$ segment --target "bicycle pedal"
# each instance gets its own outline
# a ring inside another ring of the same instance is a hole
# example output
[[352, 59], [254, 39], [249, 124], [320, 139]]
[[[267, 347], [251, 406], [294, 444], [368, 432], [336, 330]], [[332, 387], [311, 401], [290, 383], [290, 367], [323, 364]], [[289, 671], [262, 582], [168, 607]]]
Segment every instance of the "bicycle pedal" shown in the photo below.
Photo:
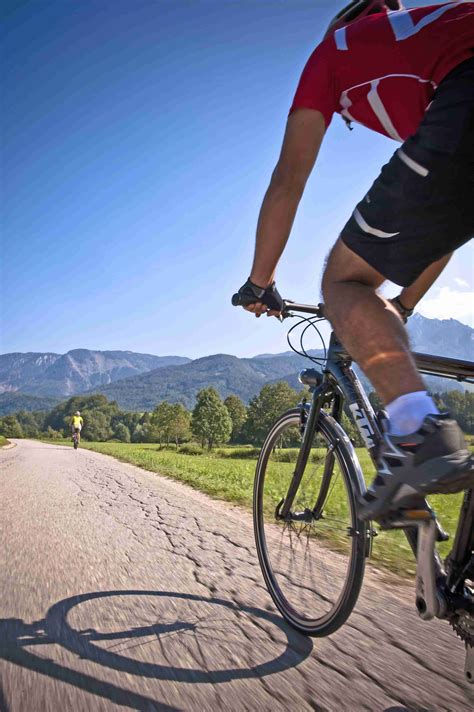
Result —
[[419, 526], [429, 522], [435, 518], [432, 512], [425, 509], [400, 509], [390, 512], [378, 521], [382, 530], [386, 530], [404, 528], [414, 526]]
[[424, 509], [410, 509], [408, 510], [402, 510], [402, 517], [408, 520], [413, 522], [418, 521], [430, 521], [433, 517], [432, 513]]
[[411, 509], [409, 510], [400, 510], [389, 513], [383, 519], [379, 520], [379, 524], [382, 530], [398, 529], [401, 528], [419, 526], [432, 520], [435, 522], [436, 538], [436, 542], [447, 542], [450, 538], [449, 533], [445, 531], [437, 519], [433, 511], [424, 509]]

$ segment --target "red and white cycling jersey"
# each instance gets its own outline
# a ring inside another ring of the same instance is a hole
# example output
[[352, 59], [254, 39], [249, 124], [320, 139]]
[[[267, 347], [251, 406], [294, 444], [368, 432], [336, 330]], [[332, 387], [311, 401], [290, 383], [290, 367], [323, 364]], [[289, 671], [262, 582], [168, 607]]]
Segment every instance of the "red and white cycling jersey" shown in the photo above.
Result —
[[416, 131], [439, 83], [459, 63], [474, 56], [474, 2], [458, 2], [370, 15], [336, 31], [318, 46], [309, 59], [302, 74], [290, 112], [298, 108], [318, 109], [322, 114], [328, 127], [334, 112], [399, 141], [403, 141]]

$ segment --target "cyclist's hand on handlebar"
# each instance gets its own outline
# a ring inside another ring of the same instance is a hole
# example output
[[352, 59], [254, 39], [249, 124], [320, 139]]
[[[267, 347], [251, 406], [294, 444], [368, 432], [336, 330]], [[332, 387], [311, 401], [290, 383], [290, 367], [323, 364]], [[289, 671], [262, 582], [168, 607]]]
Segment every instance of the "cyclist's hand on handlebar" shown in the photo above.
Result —
[[274, 282], [265, 289], [256, 285], [249, 279], [232, 298], [232, 304], [235, 306], [241, 306], [253, 313], [258, 317], [265, 313], [268, 316], [279, 316], [283, 308], [283, 300], [275, 286]]

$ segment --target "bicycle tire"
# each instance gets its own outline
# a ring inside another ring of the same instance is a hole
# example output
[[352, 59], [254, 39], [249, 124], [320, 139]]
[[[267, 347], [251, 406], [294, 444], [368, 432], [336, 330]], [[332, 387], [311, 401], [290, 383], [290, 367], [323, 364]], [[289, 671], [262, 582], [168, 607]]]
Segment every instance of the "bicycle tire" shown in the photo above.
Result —
[[[351, 522], [351, 533], [346, 532], [351, 544], [345, 545], [350, 552], [349, 562], [341, 591], [328, 610], [315, 617], [305, 614], [298, 610], [285, 593], [269, 554], [266, 527], [270, 532], [270, 539], [275, 535], [278, 519], [264, 516], [269, 504], [264, 499], [265, 478], [269, 469], [270, 458], [279, 437], [282, 441], [285, 429], [298, 427], [300, 422], [300, 410], [294, 409], [287, 412], [277, 420], [262, 446], [255, 474], [253, 508], [255, 540], [260, 564], [267, 588], [276, 606], [284, 618], [298, 631], [311, 636], [328, 636], [343, 625], [355, 606], [362, 584], [368, 547], [368, 525], [357, 518], [357, 499], [365, 489], [362, 473], [355, 451], [347, 435], [338, 423], [325, 412], [321, 411], [315, 435], [319, 435], [337, 465], [342, 476], [341, 482], [346, 491], [347, 503], [347, 515]], [[341, 555], [331, 551], [331, 543], [328, 548], [325, 542], [321, 545], [315, 532], [306, 531], [306, 549], [320, 547], [331, 564]], [[286, 523], [279, 522], [278, 534], [283, 538]], [[302, 583], [301, 587], [306, 597], [310, 595], [310, 588]], [[304, 477], [311, 464], [309, 460], [299, 486], [301, 490]], [[292, 539], [291, 523], [288, 527], [290, 543]], [[325, 599], [314, 590], [314, 598]], [[305, 552], [303, 558], [311, 559], [312, 555]], [[290, 585], [290, 576], [281, 576]], [[299, 584], [292, 582], [291, 586], [296, 590]], [[319, 500], [317, 491], [312, 496]], [[278, 507], [276, 493], [275, 498], [274, 505]]]

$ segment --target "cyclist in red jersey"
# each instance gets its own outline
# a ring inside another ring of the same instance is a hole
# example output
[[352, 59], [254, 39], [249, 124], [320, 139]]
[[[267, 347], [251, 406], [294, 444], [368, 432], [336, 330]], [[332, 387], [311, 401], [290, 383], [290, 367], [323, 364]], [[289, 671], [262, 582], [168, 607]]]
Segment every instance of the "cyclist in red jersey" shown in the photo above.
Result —
[[[389, 510], [413, 504], [413, 497], [434, 493], [453, 493], [474, 486], [474, 470], [460, 427], [446, 414], [440, 414], [414, 365], [402, 319], [417, 303], [445, 266], [452, 252], [474, 235], [474, 2], [451, 2], [406, 10], [399, 0], [355, 0], [336, 17], [304, 68], [290, 111], [281, 153], [260, 211], [253, 264], [249, 279], [239, 291], [242, 305], [257, 316], [278, 314], [283, 303], [274, 283], [275, 270], [289, 236], [297, 208], [333, 114], [338, 113], [348, 122], [357, 121], [402, 143], [351, 216], [329, 256], [321, 284], [328, 316], [341, 341], [370, 379], [382, 399], [389, 418], [376, 478], [361, 503], [363, 518], [382, 518]], [[404, 287], [395, 305], [382, 297], [377, 291], [386, 278]]]

